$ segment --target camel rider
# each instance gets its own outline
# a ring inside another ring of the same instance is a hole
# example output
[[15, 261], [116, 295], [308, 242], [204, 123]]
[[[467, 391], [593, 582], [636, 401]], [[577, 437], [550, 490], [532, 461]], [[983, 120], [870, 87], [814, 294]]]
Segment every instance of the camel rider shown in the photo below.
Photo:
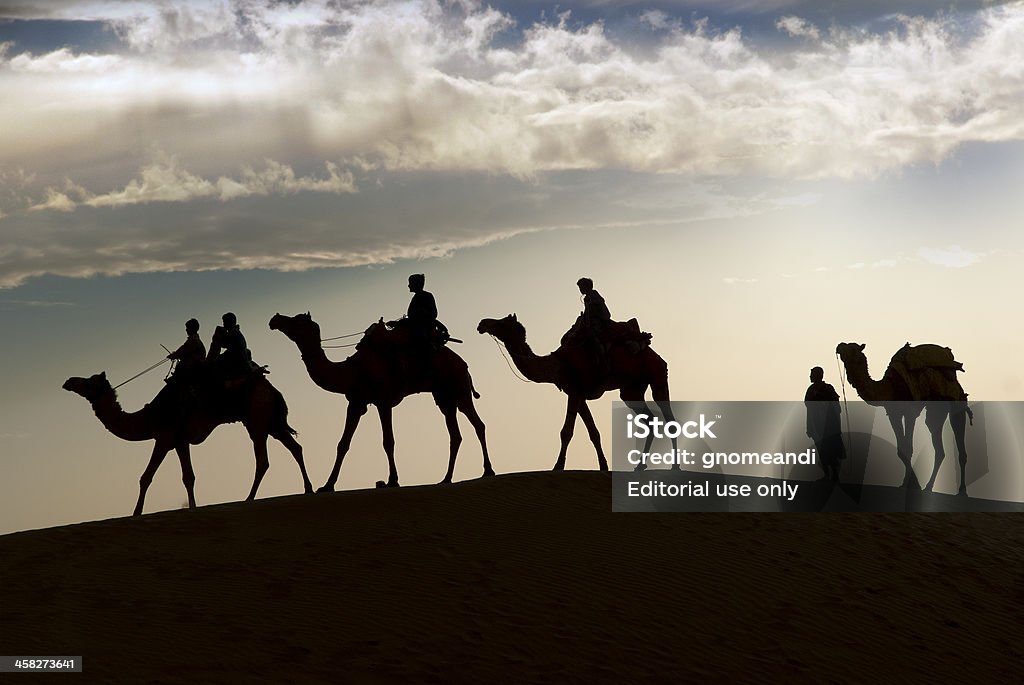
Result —
[[599, 367], [603, 371], [607, 370], [607, 360], [602, 340], [603, 336], [611, 321], [611, 315], [603, 297], [595, 289], [592, 279], [584, 277], [577, 280], [577, 285], [583, 297], [584, 309], [581, 317], [582, 321], [581, 338], [585, 346], [592, 350]]
[[168, 354], [166, 358], [177, 361], [173, 378], [187, 383], [193, 381], [200, 366], [206, 358], [206, 349], [198, 334], [200, 325], [197, 319], [193, 318], [185, 322], [186, 338], [185, 342], [174, 351]]
[[584, 326], [598, 339], [608, 326], [611, 320], [611, 314], [603, 298], [594, 287], [593, 281], [589, 278], [583, 277], [576, 282], [583, 297], [584, 306], [583, 319]]
[[426, 355], [432, 348], [434, 333], [437, 327], [437, 309], [434, 297], [430, 292], [424, 290], [425, 278], [424, 274], [414, 274], [408, 277], [408, 287], [413, 296], [408, 306], [407, 317], [412, 345], [415, 352]]
[[209, 353], [208, 359], [215, 359], [219, 369], [225, 379], [229, 379], [247, 375], [252, 369], [251, 354], [247, 347], [246, 340], [239, 327], [234, 313], [228, 312], [222, 316], [223, 325], [218, 327], [215, 332]]

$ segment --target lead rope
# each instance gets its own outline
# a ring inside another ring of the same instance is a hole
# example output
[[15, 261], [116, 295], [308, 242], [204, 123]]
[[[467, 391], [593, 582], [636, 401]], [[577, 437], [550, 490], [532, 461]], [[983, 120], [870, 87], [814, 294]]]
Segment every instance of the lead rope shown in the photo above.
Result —
[[843, 394], [844, 413], [846, 417], [846, 424], [847, 428], [846, 433], [846, 441], [847, 457], [852, 459], [852, 449], [850, 445], [851, 441], [850, 434], [850, 420], [846, 395], [845, 390], [845, 374], [837, 352], [836, 357]]
[[510, 361], [503, 346], [495, 336], [492, 333], [490, 336], [495, 343], [510, 369], [512, 371], [516, 378], [525, 383], [529, 383], [530, 382], [519, 374]]
[[358, 332], [349, 334], [321, 339], [321, 342], [325, 342], [330, 341], [353, 337], [357, 335], [360, 335], [364, 332]]
[[121, 383], [113, 387], [114, 390], [130, 382], [151, 371], [161, 365], [170, 361], [166, 356], [158, 362], [152, 365], [146, 369], [129, 378]]

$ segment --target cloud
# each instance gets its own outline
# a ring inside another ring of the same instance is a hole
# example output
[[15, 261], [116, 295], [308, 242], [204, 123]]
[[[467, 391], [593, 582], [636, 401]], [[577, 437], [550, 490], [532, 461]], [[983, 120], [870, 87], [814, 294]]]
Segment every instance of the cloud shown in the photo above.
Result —
[[204, 179], [181, 168], [176, 158], [158, 154], [158, 160], [141, 169], [139, 178], [131, 180], [124, 188], [99, 195], [92, 194], [69, 179], [65, 180], [64, 190], [50, 187], [45, 190], [46, 199], [29, 207], [29, 211], [50, 210], [69, 212], [79, 206], [116, 208], [131, 205], [158, 202], [185, 202], [196, 199], [213, 198], [226, 201], [257, 195], [285, 195], [303, 192], [350, 193], [357, 192], [352, 172], [340, 170], [337, 164], [326, 162], [327, 177], [297, 176], [292, 168], [272, 160], [265, 160], [265, 167], [261, 172], [245, 166], [238, 178], [220, 177], [214, 181]]
[[785, 32], [791, 36], [798, 37], [804, 37], [817, 40], [821, 37], [818, 28], [804, 19], [794, 16], [786, 16], [777, 21], [776, 26], [778, 29]]
[[[555, 22], [524, 26], [516, 41], [495, 39], [511, 27], [512, 18], [473, 2], [447, 3], [419, 0], [341, 5], [324, 2], [266, 3], [239, 0], [233, 3], [78, 3], [50, 15], [104, 18], [124, 31], [131, 53], [77, 56], [64, 48], [51, 53], [0, 58], [0, 84], [8, 95], [0, 105], [0, 124], [16, 141], [5, 154], [22, 164], [72, 149], [80, 157], [86, 140], [98, 159], [130, 129], [175, 154], [232, 161], [269, 157], [292, 163], [281, 152], [318, 149], [326, 159], [363, 158], [386, 169], [468, 171], [511, 174], [525, 178], [550, 170], [612, 168], [697, 175], [752, 174], [792, 178], [869, 177], [917, 163], [941, 161], [964, 142], [1017, 140], [1024, 136], [1024, 75], [1006, 66], [1024, 60], [1024, 2], [979, 10], [970, 20], [901, 18], [896, 28], [880, 32], [834, 27], [825, 34], [795, 14], [779, 19], [779, 30], [795, 38], [790, 45], [760, 47], [745, 40], [740, 30], [714, 30], [705, 22], [657, 33], [643, 47], [608, 34], [600, 23]], [[670, 18], [664, 13], [646, 13], [647, 20], [665, 28]]]
[[953, 245], [945, 248], [933, 248], [925, 247], [920, 249], [917, 254], [928, 263], [949, 268], [964, 268], [979, 262], [986, 254], [965, 250], [958, 245]]
[[[195, 175], [179, 166], [163, 166], [161, 185], [145, 180], [146, 173], [116, 190], [84, 200], [77, 198], [74, 212], [44, 211], [17, 212], [0, 225], [0, 288], [16, 286], [42, 274], [78, 277], [174, 271], [201, 271], [261, 268], [293, 271], [317, 268], [384, 264], [405, 259], [433, 258], [527, 234], [584, 229], [613, 229], [633, 231], [749, 216], [777, 210], [760, 187], [753, 192], [723, 180], [715, 184], [624, 172], [562, 172], [550, 174], [544, 184], [491, 175], [374, 172], [376, 183], [360, 182], [360, 192], [269, 194], [257, 192], [228, 200], [220, 199], [224, 182]], [[298, 185], [308, 177], [284, 173], [271, 166], [231, 177], [251, 188], [278, 183]], [[186, 201], [121, 201], [157, 195], [180, 197], [180, 187], [198, 189], [206, 195]], [[650, 207], [628, 202], [638, 197], [650, 198]], [[98, 197], [108, 198], [102, 205], [92, 201]]]
[[6, 300], [0, 300], [0, 309], [8, 310], [16, 308], [62, 308], [75, 306], [74, 303], [62, 301], [28, 300], [14, 300], [8, 299]]
[[[733, 11], [780, 12], [777, 41], [751, 41], [741, 30], [671, 15], [672, 2], [644, 14], [648, 29], [614, 32], [601, 23], [560, 19], [527, 24], [480, 2], [419, 0], [341, 3], [325, 0], [188, 2], [84, 1], [22, 4], [21, 18], [105, 21], [122, 43], [88, 55], [64, 48], [40, 54], [0, 50], [1, 169], [0, 176], [0, 286], [44, 273], [78, 275], [164, 270], [351, 265], [438, 254], [527, 232], [590, 224], [631, 226], [731, 217], [814, 203], [816, 196], [791, 190], [760, 195], [716, 187], [736, 179], [780, 184], [795, 179], [870, 179], [920, 164], [939, 164], [964, 143], [1017, 141], [1024, 133], [1024, 6], [1020, 1], [929, 18], [895, 18], [882, 29], [823, 22], [802, 16], [811, 6], [804, 2], [731, 3]], [[556, 185], [576, 173], [603, 180], [582, 192]], [[607, 180], [613, 174], [633, 174], [629, 195]], [[501, 198], [487, 194], [499, 186], [510, 194]], [[484, 194], [467, 194], [452, 181]]]

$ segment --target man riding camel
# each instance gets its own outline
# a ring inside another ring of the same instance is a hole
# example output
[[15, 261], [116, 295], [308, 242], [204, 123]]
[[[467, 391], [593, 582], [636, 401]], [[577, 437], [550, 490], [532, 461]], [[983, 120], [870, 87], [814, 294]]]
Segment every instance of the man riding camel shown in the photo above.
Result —
[[167, 359], [178, 361], [172, 378], [188, 382], [192, 380], [200, 366], [206, 360], [206, 348], [198, 334], [200, 325], [197, 319], [193, 318], [185, 323], [186, 339], [177, 349], [167, 355]]
[[228, 312], [222, 316], [223, 325], [217, 327], [212, 340], [207, 360], [213, 362], [225, 380], [234, 379], [247, 376], [253, 369], [251, 355], [234, 313]]

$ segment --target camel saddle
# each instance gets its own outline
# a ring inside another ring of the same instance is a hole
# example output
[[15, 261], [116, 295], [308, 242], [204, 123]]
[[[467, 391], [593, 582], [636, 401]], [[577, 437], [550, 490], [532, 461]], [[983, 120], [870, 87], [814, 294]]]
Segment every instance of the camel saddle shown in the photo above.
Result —
[[939, 372], [931, 375], [931, 384], [939, 383], [941, 392], [948, 398], [960, 395], [966, 401], [966, 396], [956, 377], [956, 373], [964, 371], [963, 363], [956, 361], [950, 348], [932, 344], [923, 344], [912, 347], [909, 342], [892, 357], [889, 365], [907, 385], [913, 397], [923, 397], [927, 392], [921, 385], [920, 376], [928, 370]]
[[[616, 321], [610, 321], [597, 338], [606, 350], [614, 345], [621, 345], [631, 353], [636, 354], [649, 347], [653, 337], [650, 333], [642, 331], [636, 317], [624, 322]], [[569, 346], [583, 342], [586, 334], [582, 314], [572, 326], [562, 337], [560, 344], [564, 346]]]

